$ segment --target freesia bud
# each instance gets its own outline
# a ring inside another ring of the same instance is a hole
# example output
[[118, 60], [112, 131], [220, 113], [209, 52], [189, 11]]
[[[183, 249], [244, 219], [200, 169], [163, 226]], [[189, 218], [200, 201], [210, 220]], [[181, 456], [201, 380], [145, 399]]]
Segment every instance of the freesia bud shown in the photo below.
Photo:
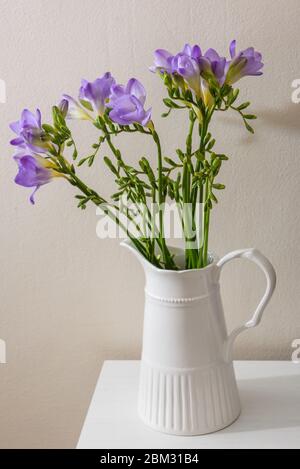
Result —
[[68, 95], [64, 94], [62, 99], [68, 102], [68, 108], [66, 116], [67, 119], [71, 119], [90, 120], [94, 121], [93, 120], [92, 116], [78, 103], [75, 99]]
[[58, 105], [58, 109], [59, 109], [61, 113], [64, 118], [66, 117], [68, 112], [69, 104], [67, 99], [62, 99]]

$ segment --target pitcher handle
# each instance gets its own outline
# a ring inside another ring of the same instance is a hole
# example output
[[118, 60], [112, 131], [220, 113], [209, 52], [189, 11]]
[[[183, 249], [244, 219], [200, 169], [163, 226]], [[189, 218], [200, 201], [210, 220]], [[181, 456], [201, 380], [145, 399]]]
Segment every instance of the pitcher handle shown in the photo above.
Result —
[[276, 282], [276, 274], [272, 265], [268, 259], [256, 249], [251, 248], [249, 249], [243, 249], [234, 251], [224, 256], [217, 264], [220, 269], [229, 261], [236, 258], [245, 258], [250, 260], [257, 264], [261, 268], [265, 275], [267, 282], [267, 286], [265, 292], [254, 313], [251, 319], [243, 325], [234, 329], [227, 339], [225, 353], [226, 361], [230, 361], [233, 344], [236, 338], [240, 333], [249, 328], [256, 327], [260, 322], [262, 318], [263, 312], [271, 297], [275, 288]]

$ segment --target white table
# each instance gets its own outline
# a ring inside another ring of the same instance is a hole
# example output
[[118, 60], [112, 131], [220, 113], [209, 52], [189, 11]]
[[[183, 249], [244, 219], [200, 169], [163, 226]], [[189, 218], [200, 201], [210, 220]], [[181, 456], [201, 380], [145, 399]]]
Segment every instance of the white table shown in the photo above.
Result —
[[242, 415], [233, 425], [219, 432], [210, 435], [186, 437], [168, 435], [157, 432], [147, 427], [139, 420], [136, 409], [139, 368], [139, 361], [106, 361], [103, 366], [78, 443], [78, 448], [111, 449], [121, 448], [126, 449], [142, 448], [146, 449], [223, 448], [300, 448], [300, 365], [291, 362], [257, 361], [249, 362], [245, 361], [235, 362], [235, 367], [242, 404]]

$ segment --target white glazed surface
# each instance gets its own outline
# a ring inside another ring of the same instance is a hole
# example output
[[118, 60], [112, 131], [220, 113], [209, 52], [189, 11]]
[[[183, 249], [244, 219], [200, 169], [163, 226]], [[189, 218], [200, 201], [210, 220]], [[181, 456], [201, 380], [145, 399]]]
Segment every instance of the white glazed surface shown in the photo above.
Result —
[[[167, 271], [158, 269], [145, 260], [132, 246], [129, 241], [121, 243], [132, 251], [144, 267], [146, 279], [145, 290], [145, 308], [142, 357], [138, 408], [141, 419], [149, 426], [163, 432], [180, 435], [191, 435], [211, 433], [227, 426], [237, 419], [241, 411], [239, 397], [231, 357], [232, 345], [238, 334], [244, 330], [259, 324], [263, 311], [273, 292], [276, 280], [275, 271], [267, 259], [256, 249], [247, 249], [234, 251], [218, 261], [214, 261], [204, 269], [175, 271]], [[266, 291], [251, 320], [228, 335], [220, 295], [219, 280], [222, 267], [227, 261], [239, 257], [245, 257], [254, 262], [264, 271], [267, 281]]]

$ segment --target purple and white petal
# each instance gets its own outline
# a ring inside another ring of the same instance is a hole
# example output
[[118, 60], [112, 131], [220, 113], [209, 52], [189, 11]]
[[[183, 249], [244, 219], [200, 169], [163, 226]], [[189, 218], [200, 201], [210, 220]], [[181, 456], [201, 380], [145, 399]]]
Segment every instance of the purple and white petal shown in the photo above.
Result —
[[126, 93], [130, 95], [134, 96], [144, 105], [146, 98], [146, 92], [144, 87], [137, 79], [133, 78], [131, 78], [128, 82], [126, 88]]

